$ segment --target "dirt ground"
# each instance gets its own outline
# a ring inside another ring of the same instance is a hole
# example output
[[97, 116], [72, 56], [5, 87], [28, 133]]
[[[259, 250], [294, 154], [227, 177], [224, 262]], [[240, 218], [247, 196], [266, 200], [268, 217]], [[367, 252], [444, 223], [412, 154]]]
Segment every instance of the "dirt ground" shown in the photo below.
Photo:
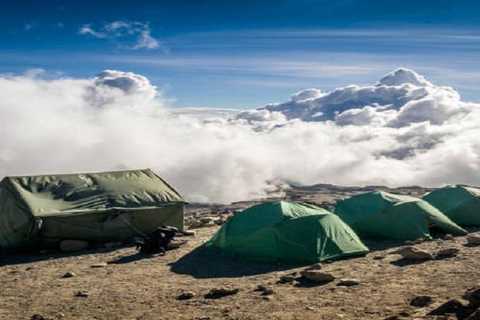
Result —
[[[88, 250], [73, 254], [60, 253], [38, 254], [2, 254], [0, 262], [0, 319], [200, 319], [383, 319], [394, 316], [398, 319], [448, 319], [444, 318], [427, 317], [426, 313], [449, 299], [460, 299], [465, 290], [477, 284], [480, 278], [480, 247], [466, 247], [466, 237], [457, 237], [453, 240], [436, 240], [423, 243], [415, 246], [434, 252], [440, 248], [455, 247], [460, 249], [458, 256], [441, 260], [430, 260], [419, 263], [400, 259], [400, 255], [386, 254], [402, 244], [397, 242], [381, 241], [367, 241], [366, 245], [375, 250], [363, 257], [323, 264], [323, 268], [335, 276], [336, 280], [326, 284], [318, 284], [302, 280], [291, 283], [278, 283], [280, 276], [302, 270], [305, 266], [258, 263], [222, 258], [205, 249], [202, 245], [219, 227], [197, 228], [195, 237], [185, 237], [189, 242], [178, 249], [170, 251], [164, 256], [146, 256], [138, 254], [134, 247]], [[205, 296], [211, 288], [230, 286], [239, 290], [237, 294], [219, 298]], [[326, 190], [324, 196], [317, 196], [322, 192], [313, 189], [297, 197], [304, 200], [309, 197], [318, 201], [328, 201], [342, 196], [341, 192], [332, 197]], [[433, 304], [421, 308], [409, 306], [409, 300], [420, 295], [433, 296]], [[355, 278], [361, 281], [359, 285], [350, 287], [337, 286], [340, 278]], [[273, 293], [267, 296], [255, 290], [259, 284], [272, 288]], [[188, 291], [193, 292], [195, 297], [185, 300], [177, 299], [180, 294]], [[69, 271], [76, 275], [68, 278], [61, 277]], [[403, 193], [418, 192], [412, 188]], [[217, 207], [209, 211], [226, 209]], [[97, 268], [91, 266], [105, 262]], [[207, 213], [207, 207], [201, 207]]]

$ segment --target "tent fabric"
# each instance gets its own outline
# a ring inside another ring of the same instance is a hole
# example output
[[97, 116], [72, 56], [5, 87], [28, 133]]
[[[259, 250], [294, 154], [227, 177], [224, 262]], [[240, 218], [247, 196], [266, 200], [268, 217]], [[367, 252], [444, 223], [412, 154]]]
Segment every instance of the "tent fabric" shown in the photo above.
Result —
[[453, 222], [435, 207], [420, 199], [404, 195], [398, 195], [380, 191], [367, 193], [354, 196], [347, 199], [338, 201], [332, 211], [337, 215], [355, 231], [360, 237], [387, 238], [404, 241], [405, 240], [414, 240], [420, 238], [431, 238], [429, 227], [435, 226], [447, 233], [458, 235], [465, 235], [467, 232]]
[[179, 193], [149, 169], [139, 170], [78, 174], [50, 175], [19, 177], [6, 177], [0, 183], [0, 247], [11, 248], [58, 242], [63, 239], [71, 239], [97, 241], [119, 241], [150, 232], [158, 226], [163, 224], [177, 227], [183, 230], [183, 208], [186, 201]]
[[218, 249], [223, 256], [250, 260], [274, 262], [278, 261], [289, 262], [317, 262], [327, 260], [333, 260], [348, 256], [362, 255], [368, 252], [367, 248], [350, 228], [336, 216], [325, 210], [309, 204], [280, 201], [281, 202], [263, 203], [246, 209], [238, 213], [231, 219], [207, 242], [207, 246]]
[[457, 185], [455, 186], [449, 186], [435, 190], [425, 195], [423, 199], [441, 211], [453, 221], [459, 225], [468, 226], [480, 226], [480, 189], [466, 186]]

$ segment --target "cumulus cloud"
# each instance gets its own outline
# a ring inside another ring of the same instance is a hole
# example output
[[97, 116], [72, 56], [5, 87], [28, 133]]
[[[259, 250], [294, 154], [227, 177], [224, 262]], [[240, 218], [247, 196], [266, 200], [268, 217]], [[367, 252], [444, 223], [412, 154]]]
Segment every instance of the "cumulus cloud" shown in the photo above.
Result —
[[95, 30], [91, 24], [83, 25], [79, 30], [79, 34], [91, 36], [100, 39], [107, 39], [117, 43], [117, 45], [134, 50], [141, 49], [157, 49], [161, 47], [161, 42], [151, 35], [151, 30], [149, 24], [147, 23], [124, 21], [115, 21], [110, 23], [104, 24], [102, 28]]
[[[437, 86], [429, 82], [422, 76], [409, 69], [400, 68], [381, 78], [376, 85], [363, 87], [352, 85], [337, 89], [329, 93], [322, 93], [316, 89], [309, 89], [296, 93], [285, 103], [270, 104], [255, 111], [265, 114], [265, 112], [280, 113], [290, 120], [297, 119], [304, 121], [315, 121], [319, 122], [332, 121], [339, 125], [368, 125], [386, 127], [401, 127], [408, 126], [413, 123], [419, 123], [427, 121], [433, 124], [441, 124], [456, 117], [461, 117], [471, 112], [472, 106], [461, 101], [460, 96], [456, 91], [449, 87]], [[251, 119], [255, 112], [249, 111], [238, 116], [239, 119]]]
[[157, 88], [151, 84], [147, 78], [143, 76], [129, 72], [124, 72], [113, 70], [105, 70], [98, 74], [93, 80], [92, 84], [88, 89], [89, 91], [85, 98], [94, 105], [100, 106], [117, 104], [115, 105], [122, 106], [128, 105], [133, 108], [139, 106], [144, 107], [156, 97], [157, 92]]
[[459, 94], [449, 87], [438, 87], [409, 70], [400, 69], [384, 77], [376, 85], [364, 87], [349, 86], [327, 93], [312, 89], [293, 94], [288, 102], [270, 105], [231, 116], [232, 112], [214, 113], [173, 110], [166, 105], [164, 96], [143, 76], [127, 72], [107, 70], [90, 79], [72, 79], [68, 78], [46, 79], [39, 70], [20, 76], [0, 75], [0, 176], [95, 171], [150, 167], [158, 172], [193, 201], [228, 202], [256, 198], [281, 191], [285, 183], [309, 184], [326, 183], [349, 185], [381, 184], [393, 186], [414, 184], [436, 186], [451, 183], [479, 184], [480, 176], [480, 139], [478, 133], [480, 105], [461, 102]]

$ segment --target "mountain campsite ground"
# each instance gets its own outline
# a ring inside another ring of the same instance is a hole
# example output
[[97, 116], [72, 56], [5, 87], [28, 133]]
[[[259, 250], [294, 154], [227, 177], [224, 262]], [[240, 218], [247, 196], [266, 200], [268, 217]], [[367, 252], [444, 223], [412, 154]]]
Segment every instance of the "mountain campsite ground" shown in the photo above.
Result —
[[[433, 252], [446, 247], [460, 248], [458, 256], [440, 260], [431, 260], [415, 263], [390, 253], [403, 243], [387, 241], [366, 241], [372, 252], [363, 257], [323, 264], [323, 269], [337, 277], [333, 282], [318, 284], [300, 279], [287, 283], [278, 282], [281, 276], [301, 271], [306, 267], [278, 264], [267, 264], [221, 258], [203, 248], [202, 244], [209, 239], [219, 226], [194, 229], [197, 235], [183, 238], [189, 240], [186, 244], [161, 256], [150, 257], [138, 254], [134, 247], [126, 246], [118, 248], [87, 250], [71, 254], [55, 252], [40, 254], [2, 254], [0, 262], [0, 319], [180, 319], [253, 319], [422, 319], [457, 319], [452, 315], [438, 317], [425, 315], [437, 306], [451, 299], [459, 299], [467, 289], [477, 284], [480, 274], [480, 247], [468, 247], [466, 237], [457, 237], [452, 240], [436, 239], [415, 246]], [[330, 204], [336, 199], [376, 188], [344, 188], [327, 185], [291, 188], [284, 198]], [[251, 204], [246, 202], [223, 206], [194, 206], [188, 209], [187, 218], [195, 211], [201, 216], [214, 215], [221, 211], [236, 210]], [[212, 288], [225, 287], [238, 289], [238, 293], [222, 297], [207, 295]], [[410, 307], [410, 300], [418, 296], [430, 296], [433, 302], [425, 307]], [[416, 187], [396, 189], [392, 191], [418, 196], [428, 190]], [[337, 286], [340, 278], [354, 278], [360, 281], [359, 285], [349, 287]], [[272, 290], [267, 296], [256, 289], [260, 284]], [[193, 292], [193, 298], [181, 300], [177, 298], [184, 292]], [[73, 277], [62, 277], [70, 272]]]

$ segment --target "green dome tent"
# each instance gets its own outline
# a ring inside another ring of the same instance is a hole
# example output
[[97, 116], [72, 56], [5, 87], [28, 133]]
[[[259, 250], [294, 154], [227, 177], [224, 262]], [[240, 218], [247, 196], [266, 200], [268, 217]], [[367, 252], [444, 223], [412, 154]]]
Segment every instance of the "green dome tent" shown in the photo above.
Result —
[[480, 189], [463, 186], [450, 186], [435, 190], [425, 195], [423, 199], [440, 210], [453, 221], [459, 225], [472, 226], [480, 226]]
[[373, 237], [388, 238], [398, 240], [414, 240], [420, 238], [431, 238], [429, 227], [433, 226], [437, 227], [447, 233], [458, 235], [463, 235], [467, 233], [466, 231], [457, 225], [437, 209], [425, 201], [409, 196], [393, 194], [385, 192], [372, 192], [358, 195], [344, 200], [338, 201], [332, 212], [336, 214], [351, 227], [361, 237]]
[[341, 219], [329, 212], [316, 206], [300, 203], [280, 201], [271, 203], [263, 203], [244, 210], [238, 213], [223, 226], [206, 245], [218, 249], [224, 256], [259, 261], [310, 262], [339, 259], [346, 256], [361, 255], [368, 252], [368, 248], [364, 246], [357, 236]]

